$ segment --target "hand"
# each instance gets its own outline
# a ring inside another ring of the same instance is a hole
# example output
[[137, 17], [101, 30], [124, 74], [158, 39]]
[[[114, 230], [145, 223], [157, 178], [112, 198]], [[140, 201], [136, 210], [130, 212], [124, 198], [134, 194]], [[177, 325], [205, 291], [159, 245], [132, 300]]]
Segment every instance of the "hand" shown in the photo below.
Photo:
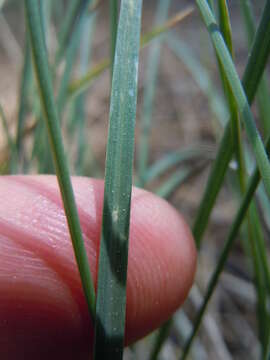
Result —
[[[89, 350], [93, 332], [78, 273], [57, 183], [56, 178], [52, 176], [8, 176], [0, 178], [0, 358], [4, 360], [21, 359], [89, 359]], [[181, 216], [165, 201], [146, 191], [134, 188], [132, 198], [127, 292], [126, 342], [129, 343], [145, 335], [168, 319], [183, 302], [192, 284], [196, 265], [196, 253], [191, 233]], [[103, 197], [103, 181], [83, 178], [73, 178], [73, 185], [86, 247], [95, 284], [97, 277], [97, 255], [101, 224]]]

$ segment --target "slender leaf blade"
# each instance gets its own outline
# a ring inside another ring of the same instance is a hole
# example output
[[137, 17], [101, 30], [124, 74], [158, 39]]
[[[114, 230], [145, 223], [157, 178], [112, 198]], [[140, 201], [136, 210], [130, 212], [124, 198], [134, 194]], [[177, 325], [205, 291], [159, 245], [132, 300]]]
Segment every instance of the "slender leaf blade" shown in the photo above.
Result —
[[[160, 58], [161, 49], [162, 41], [162, 37], [155, 40], [151, 46], [149, 55], [148, 59], [147, 72], [145, 82], [145, 87], [143, 103], [141, 123], [141, 130], [138, 149], [138, 165], [139, 185], [143, 187], [145, 184], [145, 174], [147, 170], [149, 153], [149, 139], [151, 127], [153, 108], [156, 91]], [[155, 18], [155, 26], [157, 27], [159, 23], [164, 23], [168, 15], [169, 8], [170, 4], [170, 0], [159, 0], [157, 8]]]
[[[228, 123], [225, 130], [217, 153], [217, 157], [212, 167], [202, 199], [194, 222], [193, 231], [197, 246], [199, 247], [204, 233], [207, 226], [210, 215], [216, 199], [224, 179], [225, 174], [234, 151], [234, 147], [235, 145], [230, 136], [230, 123]], [[259, 26], [256, 33], [252, 48], [244, 74], [242, 82], [250, 105], [253, 101], [262, 75], [268, 59], [270, 50], [270, 1], [267, 0]]]
[[206, 0], [197, 0], [197, 3], [206, 26], [209, 32], [216, 51], [225, 73], [227, 80], [228, 81], [236, 103], [245, 125], [247, 134], [254, 151], [255, 157], [262, 176], [262, 178], [269, 196], [270, 196], [270, 166], [268, 158], [266, 154], [264, 146], [259, 133], [256, 127], [254, 119], [248, 103], [247, 98], [237, 74], [236, 70], [227, 47], [219, 30], [213, 14]]
[[51, 76], [49, 69], [49, 65], [44, 36], [42, 30], [38, 2], [35, 0], [25, 0], [25, 10], [28, 29], [31, 41], [31, 46], [33, 62], [40, 94], [40, 98], [49, 138], [58, 180], [68, 224], [72, 242], [79, 270], [86, 299], [89, 309], [90, 316], [94, 319], [95, 296], [94, 288], [84, 244], [72, 187], [69, 172], [68, 166], [64, 151], [56, 106], [53, 94], [53, 90]]
[[[76, 80], [72, 81], [69, 87], [69, 92], [70, 98], [77, 95], [88, 88], [91, 84], [94, 79], [102, 73], [108, 68], [109, 68], [111, 63], [109, 59], [104, 59], [92, 68], [82, 77]], [[156, 27], [142, 36], [141, 39], [141, 50], [153, 40], [165, 32], [169, 30], [192, 13], [193, 9], [190, 7], [185, 10], [181, 11], [171, 18], [166, 22], [160, 26]]]

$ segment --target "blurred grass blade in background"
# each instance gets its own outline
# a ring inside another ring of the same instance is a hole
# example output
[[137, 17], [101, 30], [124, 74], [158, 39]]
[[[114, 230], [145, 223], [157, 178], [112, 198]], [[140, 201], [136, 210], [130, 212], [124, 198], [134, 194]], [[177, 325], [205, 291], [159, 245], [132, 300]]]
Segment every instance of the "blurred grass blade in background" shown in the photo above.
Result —
[[59, 44], [57, 52], [55, 58], [55, 65], [57, 66], [61, 60], [64, 54], [70, 40], [75, 31], [76, 34], [76, 27], [77, 27], [81, 17], [88, 7], [92, 0], [71, 0], [68, 7], [66, 11], [65, 18], [60, 29], [59, 34]]
[[[270, 104], [269, 100], [270, 96], [269, 86], [266, 75], [265, 73], [262, 77], [258, 90], [256, 98], [257, 98], [258, 107], [259, 115], [259, 119], [263, 127], [262, 135], [266, 138], [270, 131], [270, 123], [269, 119], [270, 109]], [[248, 0], [241, 0], [240, 2], [244, 23], [245, 24], [249, 47], [251, 47], [254, 39], [256, 29], [254, 15], [252, 9], [252, 3]]]
[[172, 323], [172, 319], [169, 319], [160, 329], [157, 334], [155, 339], [154, 342], [153, 348], [149, 357], [149, 360], [157, 360], [161, 349], [163, 345], [168, 337], [170, 333]]
[[[211, 212], [220, 189], [227, 169], [232, 156], [234, 152], [235, 146], [231, 136], [230, 122], [225, 129], [217, 154], [216, 159], [212, 167], [202, 199], [195, 220], [193, 228], [193, 233], [198, 247], [200, 246], [202, 237], [207, 226]], [[251, 104], [253, 102], [261, 77], [263, 73], [269, 56], [270, 46], [270, 1], [268, 0], [264, 8], [260, 23], [258, 27], [246, 68], [244, 73], [242, 83], [248, 99]]]
[[122, 0], [121, 4], [112, 83], [109, 130], [106, 157], [104, 200], [102, 232], [100, 247], [98, 274], [98, 281], [94, 354], [95, 359], [122, 359], [124, 339], [126, 304], [126, 283], [127, 273], [130, 208], [132, 181], [132, 175], [137, 94], [138, 66], [140, 32], [142, 0]]
[[[145, 85], [143, 104], [140, 128], [141, 128], [139, 141], [138, 152], [138, 168], [139, 186], [143, 187], [145, 183], [145, 175], [147, 168], [148, 162], [149, 144], [149, 140], [155, 95], [157, 86], [158, 74], [159, 67], [162, 38], [157, 38], [151, 45], [149, 54], [148, 59], [147, 73], [145, 79]], [[155, 17], [155, 28], [159, 24], [165, 22], [167, 18], [170, 5], [170, 0], [160, 0], [158, 3], [156, 12]]]
[[[111, 63], [109, 59], [104, 59], [92, 68], [82, 77], [71, 82], [69, 86], [69, 96], [72, 97], [77, 95], [84, 91], [91, 85], [93, 80], [107, 69], [109, 68]], [[141, 50], [146, 46], [154, 39], [178, 24], [178, 22], [183, 20], [192, 13], [193, 9], [191, 6], [186, 9], [181, 11], [171, 18], [168, 21], [161, 25], [156, 27], [150, 31], [143, 35], [142, 35], [140, 44]]]
[[111, 68], [110, 66], [111, 73], [111, 77], [112, 79], [114, 60], [115, 50], [117, 34], [118, 18], [118, 0], [109, 0], [110, 2], [110, 60]]
[[[77, 176], [78, 175], [98, 175], [100, 172], [99, 168], [92, 150], [91, 143], [89, 137], [86, 139], [85, 129], [87, 124], [87, 113], [86, 109], [87, 103], [87, 93], [81, 93], [74, 101], [71, 105], [72, 109], [70, 113], [69, 125], [68, 130], [70, 137], [72, 137], [77, 128], [77, 154], [75, 166]], [[92, 49], [96, 25], [96, 12], [91, 12], [86, 18], [83, 25], [82, 38], [80, 46], [79, 63], [79, 72], [82, 76], [86, 73], [92, 57]], [[86, 165], [86, 159], [89, 159], [88, 163]]]
[[4, 132], [6, 140], [8, 145], [9, 153], [9, 169], [11, 173], [15, 173], [17, 170], [17, 165], [18, 161], [17, 156], [17, 151], [15, 143], [9, 131], [8, 122], [3, 108], [1, 104], [0, 105], [0, 118]]
[[14, 146], [13, 140], [9, 131], [8, 122], [6, 116], [4, 112], [4, 110], [1, 104], [0, 105], [0, 117], [2, 125], [5, 135], [8, 145], [10, 151], [12, 151], [12, 149]]
[[[247, 216], [247, 238], [249, 242], [250, 254], [247, 252], [252, 258], [255, 277], [255, 285], [257, 292], [258, 306], [257, 304], [258, 315], [257, 317], [260, 331], [259, 331], [263, 352], [265, 355], [267, 351], [267, 340], [269, 327], [267, 317], [269, 321], [269, 317], [267, 314], [267, 289], [269, 289], [270, 281], [268, 263], [266, 256], [267, 250], [264, 243], [263, 233], [255, 203], [252, 200]], [[246, 188], [246, 183], [247, 173], [244, 155], [244, 151], [243, 142], [241, 138], [241, 127], [236, 106], [222, 67], [220, 67], [220, 70], [223, 81], [224, 90], [228, 103], [231, 115], [231, 122], [232, 136], [236, 144], [237, 173], [239, 181], [240, 194], [244, 195]], [[233, 56], [233, 51], [230, 27], [230, 21], [226, 1], [224, 0], [219, 0], [218, 3], [220, 15], [220, 25], [223, 36], [230, 52]]]
[[218, 92], [211, 79], [209, 72], [206, 68], [197, 58], [197, 56], [188, 44], [178, 37], [174, 33], [166, 35], [166, 43], [170, 49], [185, 66], [190, 73], [193, 79], [197, 84], [201, 90], [206, 96], [209, 103], [210, 108], [213, 114], [221, 125], [225, 126], [228, 119], [228, 112], [221, 96]]
[[42, 30], [39, 7], [37, 0], [25, 0], [25, 11], [28, 28], [31, 41], [32, 57], [40, 94], [40, 99], [49, 137], [51, 150], [52, 152], [57, 176], [67, 220], [73, 246], [79, 270], [86, 299], [89, 309], [90, 316], [94, 319], [95, 299], [95, 293], [83, 240], [76, 206], [69, 173], [68, 166], [64, 151], [56, 106], [54, 99], [52, 84], [44, 36]]
[[180, 149], [163, 156], [163, 157], [150, 166], [149, 166], [145, 175], [145, 179], [146, 183], [148, 183], [163, 175], [172, 167], [179, 164], [183, 162], [201, 159], [205, 160], [208, 159], [213, 159], [214, 155], [215, 147], [205, 144], [194, 144], [194, 145], [186, 147]]
[[247, 135], [252, 146], [257, 163], [268, 195], [270, 196], [270, 166], [268, 158], [266, 154], [265, 149], [258, 131], [255, 124], [254, 118], [250, 109], [247, 98], [237, 74], [229, 52], [219, 31], [214, 16], [209, 7], [206, 0], [196, 0], [203, 19], [212, 39], [216, 51], [231, 89], [240, 114], [242, 118], [246, 128]]
[[[194, 324], [193, 330], [185, 346], [181, 359], [185, 359], [187, 356], [193, 341], [196, 335], [209, 302], [218, 282], [220, 276], [224, 268], [224, 266], [229, 255], [240, 228], [245, 218], [247, 212], [251, 203], [255, 192], [260, 181], [260, 174], [258, 168], [256, 168], [247, 186], [247, 190], [236, 214], [228, 236], [222, 251], [217, 265], [208, 285], [206, 294], [204, 300], [196, 317]], [[266, 144], [267, 153], [270, 154], [270, 136], [269, 134]]]
[[26, 116], [28, 99], [30, 87], [32, 79], [31, 53], [29, 40], [26, 34], [24, 53], [24, 62], [21, 76], [20, 89], [19, 98], [18, 117], [17, 121], [16, 140], [16, 145], [18, 153], [21, 158], [21, 151], [22, 141], [24, 126], [24, 121]]
[[68, 87], [73, 68], [76, 58], [77, 52], [80, 42], [80, 37], [81, 39], [83, 25], [86, 20], [86, 16], [82, 15], [78, 21], [76, 28], [73, 33], [70, 41], [68, 46], [66, 50], [65, 65], [64, 71], [62, 75], [59, 87], [57, 99], [57, 105], [59, 117], [61, 121], [63, 111], [66, 104], [66, 99], [68, 91]]
[[195, 169], [191, 169], [184, 167], [179, 170], [169, 177], [169, 179], [162, 184], [155, 192], [158, 196], [165, 198], [167, 198], [184, 182], [190, 177], [192, 173]]

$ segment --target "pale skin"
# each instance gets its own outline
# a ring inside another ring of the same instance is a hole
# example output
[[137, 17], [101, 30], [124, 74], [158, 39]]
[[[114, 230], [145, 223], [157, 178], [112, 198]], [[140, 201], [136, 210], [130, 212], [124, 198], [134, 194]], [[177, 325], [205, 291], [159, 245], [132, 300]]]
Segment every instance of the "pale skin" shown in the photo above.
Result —
[[[10, 176], [0, 178], [0, 359], [89, 359], [90, 346], [93, 332], [74, 257], [56, 178], [52, 176]], [[191, 232], [180, 214], [165, 201], [148, 192], [133, 188], [132, 197], [127, 294], [126, 335], [127, 344], [144, 336], [160, 325], [174, 313], [183, 303], [193, 282], [196, 265], [196, 252]], [[103, 197], [103, 181], [83, 178], [73, 178], [72, 181], [91, 270], [95, 284], [97, 279], [97, 256], [101, 225]]]

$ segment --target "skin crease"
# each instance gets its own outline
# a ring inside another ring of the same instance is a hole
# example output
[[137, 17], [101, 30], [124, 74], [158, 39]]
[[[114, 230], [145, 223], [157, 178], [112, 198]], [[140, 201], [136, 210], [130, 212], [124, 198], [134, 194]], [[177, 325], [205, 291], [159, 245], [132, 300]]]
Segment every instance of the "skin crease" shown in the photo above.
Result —
[[[8, 176], [0, 178], [0, 356], [2, 360], [24, 359], [88, 359], [93, 336], [93, 332], [82, 290], [57, 183], [55, 176]], [[190, 230], [180, 215], [165, 201], [146, 191], [133, 188], [131, 207], [130, 239], [127, 290], [126, 331], [126, 344], [133, 342], [162, 324], [184, 301], [193, 282], [196, 265], [196, 251]], [[82, 230], [91, 270], [96, 285], [97, 278], [97, 258], [101, 224], [103, 197], [103, 181], [84, 178], [73, 178], [72, 182], [79, 213]]]

